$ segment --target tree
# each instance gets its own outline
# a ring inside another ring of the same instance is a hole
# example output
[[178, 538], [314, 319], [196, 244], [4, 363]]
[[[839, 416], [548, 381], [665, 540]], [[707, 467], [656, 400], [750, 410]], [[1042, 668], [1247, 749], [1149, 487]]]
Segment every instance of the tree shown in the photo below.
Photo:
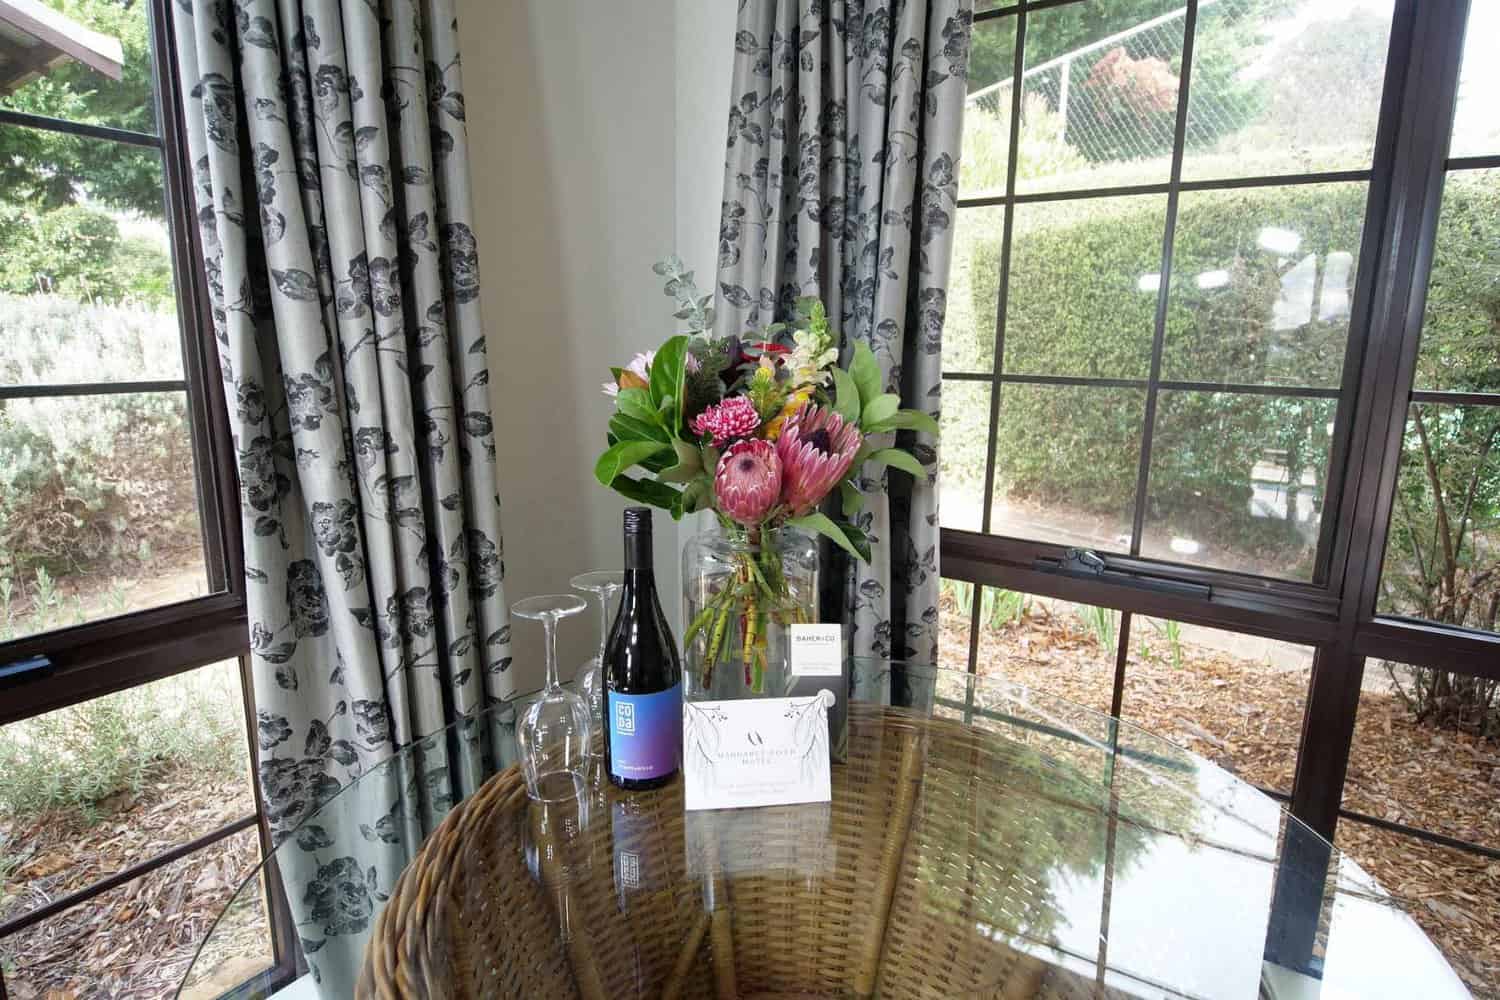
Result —
[[[152, 218], [164, 217], [160, 156], [154, 150], [34, 129], [8, 128], [0, 131], [0, 188], [6, 201], [48, 209], [76, 203], [85, 197], [110, 208], [135, 211]], [[123, 80], [114, 82], [79, 64], [67, 62], [8, 96], [4, 102], [9, 109], [38, 115], [154, 133], [155, 109], [145, 0], [50, 0], [49, 5], [89, 28], [119, 39], [124, 51]]]
[[[1409, 411], [1382, 585], [1382, 610], [1436, 622], [1494, 631], [1500, 628], [1500, 408], [1413, 403]], [[1477, 176], [1452, 175], [1445, 189], [1418, 364], [1417, 387], [1488, 393], [1500, 392], [1500, 200], [1493, 194], [1493, 179], [1478, 171]], [[1403, 672], [1385, 664], [1402, 697], [1419, 720], [1500, 738], [1500, 684], [1461, 674], [1418, 668]]]

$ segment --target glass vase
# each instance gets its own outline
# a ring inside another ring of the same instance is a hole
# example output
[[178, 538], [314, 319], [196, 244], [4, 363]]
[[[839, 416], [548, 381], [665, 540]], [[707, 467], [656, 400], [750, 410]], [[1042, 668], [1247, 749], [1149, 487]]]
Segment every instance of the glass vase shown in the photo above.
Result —
[[818, 622], [819, 551], [811, 536], [789, 528], [750, 530], [717, 526], [694, 537], [683, 550], [684, 697], [696, 701], [786, 695], [789, 677], [790, 625]]

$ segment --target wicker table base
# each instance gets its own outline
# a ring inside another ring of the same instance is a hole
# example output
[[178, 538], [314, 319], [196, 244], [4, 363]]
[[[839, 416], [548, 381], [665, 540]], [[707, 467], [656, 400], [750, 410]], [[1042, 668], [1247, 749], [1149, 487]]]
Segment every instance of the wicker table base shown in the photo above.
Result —
[[[720, 814], [711, 836], [692, 836], [682, 806], [680, 783], [658, 792], [630, 795], [606, 785], [596, 790], [580, 827], [578, 812], [529, 802], [515, 769], [500, 774], [446, 818], [402, 876], [375, 927], [358, 987], [360, 997], [792, 998], [797, 997], [1064, 997], [1109, 995], [1099, 985], [1009, 946], [1001, 933], [975, 933], [1009, 910], [1024, 925], [1030, 888], [1024, 875], [1005, 866], [1008, 813], [1036, 801], [1036, 754], [989, 733], [888, 708], [858, 704], [852, 717], [849, 762], [834, 767], [832, 805], [815, 834], [808, 834], [808, 806], [753, 811], [754, 844], [734, 835], [752, 825], [749, 813]], [[1096, 827], [1086, 823], [1060, 835], [1090, 837]]]

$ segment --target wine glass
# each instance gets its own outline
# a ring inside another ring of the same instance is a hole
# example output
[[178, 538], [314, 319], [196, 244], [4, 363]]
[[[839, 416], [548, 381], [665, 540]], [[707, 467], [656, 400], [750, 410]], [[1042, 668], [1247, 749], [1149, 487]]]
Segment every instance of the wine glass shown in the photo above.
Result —
[[599, 647], [596, 656], [581, 667], [579, 690], [589, 706], [593, 721], [602, 732], [604, 685], [603, 666], [611, 623], [610, 617], [620, 591], [623, 587], [623, 572], [619, 570], [590, 571], [573, 577], [570, 583], [574, 589], [594, 594], [599, 601], [601, 610]]
[[546, 685], [539, 699], [526, 709], [517, 731], [521, 763], [529, 795], [534, 799], [546, 801], [578, 796], [586, 786], [590, 749], [591, 718], [587, 704], [580, 696], [563, 688], [559, 682], [556, 649], [556, 626], [560, 619], [581, 613], [586, 607], [584, 600], [574, 595], [547, 595], [520, 600], [511, 607], [516, 617], [540, 621], [544, 627]]

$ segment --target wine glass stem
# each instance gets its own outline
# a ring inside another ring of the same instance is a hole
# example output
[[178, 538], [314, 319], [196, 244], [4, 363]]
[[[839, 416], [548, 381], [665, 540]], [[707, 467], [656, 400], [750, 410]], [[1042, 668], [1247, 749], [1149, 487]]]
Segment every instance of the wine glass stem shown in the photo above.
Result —
[[548, 691], [554, 691], [560, 687], [558, 671], [556, 648], [556, 618], [550, 614], [542, 618], [542, 622], [544, 629], [546, 684]]
[[610, 623], [609, 616], [612, 594], [608, 591], [602, 591], [598, 594], [600, 601], [600, 636], [598, 654], [599, 661], [602, 667], [608, 641], [608, 635]]

